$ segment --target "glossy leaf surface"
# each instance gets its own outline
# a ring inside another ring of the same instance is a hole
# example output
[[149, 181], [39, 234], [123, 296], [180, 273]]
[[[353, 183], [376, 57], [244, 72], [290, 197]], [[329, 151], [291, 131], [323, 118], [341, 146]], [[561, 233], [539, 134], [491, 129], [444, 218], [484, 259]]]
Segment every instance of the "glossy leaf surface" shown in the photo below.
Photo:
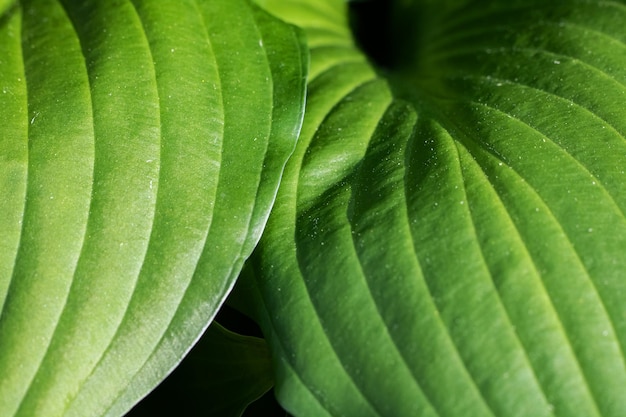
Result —
[[390, 88], [352, 43], [343, 1], [263, 1], [273, 13], [306, 29], [311, 48], [309, 95], [301, 139], [287, 167], [274, 210], [254, 259], [255, 272], [242, 281], [241, 292], [256, 295], [255, 313], [270, 341], [277, 364], [278, 394], [284, 406], [297, 416], [564, 416], [622, 416], [626, 411], [626, 309], [626, 87], [626, 8], [622, 2], [563, 1], [550, 3], [519, 1], [396, 2], [391, 14], [391, 48], [397, 59], [386, 72]]
[[244, 0], [185, 1], [54, 1], [24, 0], [0, 21], [0, 236], [0, 409], [3, 416], [78, 416], [121, 415], [150, 390], [180, 361], [215, 315], [264, 227], [286, 160], [292, 152], [302, 118], [306, 58], [300, 32], [272, 18]]

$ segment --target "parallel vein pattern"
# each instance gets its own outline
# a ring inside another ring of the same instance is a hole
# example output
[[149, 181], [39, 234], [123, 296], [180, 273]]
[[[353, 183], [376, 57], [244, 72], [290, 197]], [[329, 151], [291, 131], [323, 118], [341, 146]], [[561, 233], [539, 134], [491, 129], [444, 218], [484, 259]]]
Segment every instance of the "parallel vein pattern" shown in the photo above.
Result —
[[155, 386], [181, 360], [214, 316], [260, 236], [274, 199], [284, 165], [294, 147], [302, 119], [307, 62], [301, 32], [271, 17], [245, 0], [91, 2], [26, 0], [0, 18], [0, 146], [0, 210], [4, 213], [0, 221], [0, 351], [0, 406], [3, 416], [82, 416], [121, 415]]
[[261, 1], [279, 16], [304, 27], [312, 45], [307, 111], [300, 141], [289, 164], [266, 232], [238, 291], [239, 300], [250, 296], [277, 359], [278, 395], [284, 406], [297, 416], [520, 416], [620, 416], [626, 414], [626, 316], [623, 308], [626, 295], [626, 210], [626, 106], [625, 6], [619, 2], [570, 1], [547, 4], [536, 2], [450, 2], [436, 7], [425, 1], [396, 2], [396, 52], [407, 58], [389, 72], [393, 93], [411, 104], [395, 101], [387, 85], [372, 73], [347, 31], [342, 39], [336, 38], [338, 26], [348, 27], [343, 3], [331, 0], [322, 2], [327, 22], [320, 22], [319, 10], [308, 0], [281, 1]]

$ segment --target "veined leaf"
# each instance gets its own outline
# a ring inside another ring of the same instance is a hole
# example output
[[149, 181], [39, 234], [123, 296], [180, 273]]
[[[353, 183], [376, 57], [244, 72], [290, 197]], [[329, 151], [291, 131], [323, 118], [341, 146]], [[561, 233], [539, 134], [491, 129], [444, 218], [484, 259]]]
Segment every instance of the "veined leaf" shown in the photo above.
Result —
[[[301, 139], [288, 165], [268, 227], [254, 258], [255, 276], [247, 276], [240, 290], [256, 293], [256, 314], [270, 340], [277, 363], [278, 394], [285, 407], [297, 416], [622, 416], [626, 411], [626, 314], [623, 306], [626, 301], [626, 138], [626, 6], [621, 2], [568, 1], [549, 3], [520, 1], [396, 2], [391, 24], [394, 59], [388, 73], [393, 95], [350, 42], [342, 1], [267, 1], [270, 11], [305, 28], [312, 46], [308, 101]], [[393, 100], [392, 95], [408, 100], [411, 106]]]
[[300, 32], [274, 19], [244, 0], [178, 1], [148, 0], [105, 2], [23, 0], [0, 23], [0, 211], [0, 307], [0, 408], [3, 416], [76, 416], [121, 415], [147, 393], [177, 364], [213, 318], [258, 239], [272, 205], [284, 164], [293, 149], [302, 118], [306, 61]]

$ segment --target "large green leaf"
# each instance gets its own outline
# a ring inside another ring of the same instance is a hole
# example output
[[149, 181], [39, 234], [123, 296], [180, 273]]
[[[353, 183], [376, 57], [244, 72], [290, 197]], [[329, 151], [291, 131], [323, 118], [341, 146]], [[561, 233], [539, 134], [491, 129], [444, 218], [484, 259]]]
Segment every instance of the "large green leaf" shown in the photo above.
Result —
[[[247, 276], [240, 289], [257, 297], [253, 312], [261, 322], [275, 355], [279, 398], [287, 409], [299, 416], [623, 416], [626, 412], [626, 216], [626, 7], [622, 2], [454, 1], [396, 1], [390, 22], [380, 21], [380, 34], [390, 30], [391, 67], [387, 71], [394, 95], [351, 43], [343, 1], [264, 1], [272, 12], [305, 28], [312, 48], [308, 101], [301, 139], [287, 167], [274, 210], [254, 259], [255, 275]], [[392, 100], [393, 95], [406, 99], [411, 105]]]
[[121, 415], [158, 383], [177, 364], [213, 318], [258, 239], [272, 205], [285, 162], [293, 149], [302, 118], [306, 61], [300, 32], [274, 19], [244, 0], [211, 0], [63, 1], [23, 0], [0, 21], [0, 253], [0, 409], [3, 416], [76, 416]]

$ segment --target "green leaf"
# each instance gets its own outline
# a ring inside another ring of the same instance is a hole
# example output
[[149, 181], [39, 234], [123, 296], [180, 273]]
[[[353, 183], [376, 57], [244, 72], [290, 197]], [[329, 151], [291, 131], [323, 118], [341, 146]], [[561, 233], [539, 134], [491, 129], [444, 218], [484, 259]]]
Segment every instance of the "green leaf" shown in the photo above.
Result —
[[76, 416], [121, 415], [150, 390], [179, 362], [215, 315], [264, 227], [286, 161], [292, 151], [302, 118], [306, 61], [300, 31], [277, 21], [244, 0], [178, 1], [149, 0], [102, 2], [24, 0], [3, 19], [0, 28], [0, 202], [0, 370], [0, 409], [5, 416]]
[[265, 341], [255, 337], [243, 336], [230, 332], [214, 321], [179, 367], [148, 397], [126, 416], [131, 417], [178, 414], [183, 415], [240, 416], [248, 404], [257, 399], [271, 388], [273, 384], [269, 351]]
[[[626, 301], [626, 173], [626, 30], [626, 6], [621, 2], [568, 1], [551, 3], [518, 1], [396, 2], [389, 24], [394, 58], [385, 73], [391, 85], [389, 90], [351, 44], [342, 2], [267, 1], [275, 14], [303, 26], [310, 40], [312, 62], [307, 106], [301, 139], [288, 166], [266, 231], [254, 256], [255, 276], [244, 278], [240, 291], [257, 302], [251, 309], [260, 321], [276, 359], [278, 397], [286, 408], [297, 416], [622, 416], [626, 411], [626, 317], [623, 307]], [[409, 101], [411, 105], [392, 100], [392, 95]]]

